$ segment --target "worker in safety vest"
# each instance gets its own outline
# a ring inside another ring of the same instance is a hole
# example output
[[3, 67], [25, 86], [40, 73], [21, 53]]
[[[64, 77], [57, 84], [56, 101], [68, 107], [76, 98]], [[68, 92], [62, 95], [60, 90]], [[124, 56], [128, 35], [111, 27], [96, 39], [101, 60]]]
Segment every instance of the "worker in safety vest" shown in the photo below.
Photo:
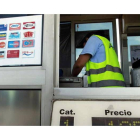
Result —
[[108, 39], [104, 37], [97, 35], [93, 35], [89, 38], [86, 38], [87, 42], [83, 44], [84, 48], [79, 57], [75, 63], [72, 71], [72, 75], [75, 76], [76, 76], [81, 72], [82, 68], [86, 65], [86, 69], [88, 77], [87, 79], [88, 81], [88, 86], [91, 87], [125, 87], [125, 84], [123, 75], [121, 71], [116, 53], [113, 47]]

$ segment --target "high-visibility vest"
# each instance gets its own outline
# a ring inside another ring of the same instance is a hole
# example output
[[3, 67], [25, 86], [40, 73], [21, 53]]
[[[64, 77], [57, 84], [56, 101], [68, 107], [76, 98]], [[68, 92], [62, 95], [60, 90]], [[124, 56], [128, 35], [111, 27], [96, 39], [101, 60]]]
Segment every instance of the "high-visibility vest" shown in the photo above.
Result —
[[88, 86], [91, 87], [125, 87], [124, 77], [123, 77], [119, 64], [118, 59], [116, 53], [109, 40], [104, 37], [97, 35], [94, 36], [98, 37], [103, 43], [105, 48], [106, 60], [102, 62], [98, 63], [92, 62], [89, 60], [86, 64], [86, 69], [88, 77], [87, 78], [88, 82]]

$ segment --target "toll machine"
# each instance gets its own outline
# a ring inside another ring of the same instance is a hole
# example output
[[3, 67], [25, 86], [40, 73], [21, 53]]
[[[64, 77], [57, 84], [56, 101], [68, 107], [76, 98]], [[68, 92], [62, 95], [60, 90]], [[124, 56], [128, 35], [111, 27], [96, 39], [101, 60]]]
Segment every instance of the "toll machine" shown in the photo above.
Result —
[[[67, 29], [65, 33], [70, 31], [70, 37], [71, 57], [66, 60], [70, 62], [71, 66], [64, 66], [64, 53], [63, 47], [67, 47], [61, 39], [61, 34], [64, 31], [60, 29], [60, 47], [59, 45], [61, 57], [57, 57], [59, 54], [57, 51], [58, 49], [56, 47], [56, 57], [61, 59], [59, 61], [59, 65], [63, 72], [63, 77], [62, 74], [59, 80], [58, 75], [55, 80], [56, 84], [54, 88], [53, 106], [51, 122], [51, 126], [125, 126], [135, 126], [140, 125], [140, 113], [138, 110], [140, 102], [139, 86], [135, 87], [132, 87], [130, 71], [132, 70], [132, 64], [130, 60], [129, 60], [131, 56], [130, 51], [130, 45], [140, 45], [131, 42], [133, 37], [139, 37], [140, 33], [139, 31], [140, 23], [140, 15], [85, 15], [60, 15], [60, 27]], [[71, 86], [74, 84], [74, 80], [69, 73], [72, 69], [74, 63], [77, 58], [78, 51], [80, 44], [76, 43], [85, 35], [83, 34], [90, 31], [93, 32], [98, 32], [101, 30], [108, 36], [112, 39], [113, 45], [118, 55], [118, 59], [122, 70], [124, 75], [125, 80], [127, 87], [125, 88], [87, 88], [84, 83], [85, 76], [79, 76], [77, 79], [77, 83], [79, 78], [83, 79], [83, 83], [81, 87], [76, 83], [78, 87]], [[104, 27], [98, 28], [97, 25], [103, 26], [103, 23], [108, 23], [107, 27], [111, 22], [111, 27], [106, 28]], [[92, 25], [93, 29], [87, 27]], [[76, 38], [80, 32], [79, 39]], [[62, 34], [62, 38], [64, 41], [64, 37]], [[58, 63], [58, 59], [57, 58], [56, 63]], [[65, 24], [71, 24], [68, 26]], [[138, 41], [138, 38], [134, 39]], [[63, 62], [63, 64], [60, 63]]]
[[[37, 65], [28, 66], [0, 67], [1, 75], [0, 87], [0, 107], [3, 113], [4, 114], [0, 114], [0, 125], [61, 125], [69, 125], [69, 121], [73, 120], [72, 125], [95, 125], [94, 122], [99, 122], [96, 126], [100, 124], [105, 125], [116, 125], [116, 118], [119, 118], [117, 125], [124, 124], [122, 121], [127, 122], [126, 124], [139, 125], [139, 113], [136, 107], [138, 107], [140, 98], [139, 87], [131, 87], [130, 71], [131, 67], [131, 63], [128, 59], [128, 49], [127, 44], [129, 35], [134, 36], [138, 36], [139, 34], [139, 15], [88, 15], [48, 15], [46, 14], [42, 16], [42, 30], [40, 27], [39, 32], [42, 31], [41, 39], [42, 45], [41, 64]], [[79, 55], [80, 44], [77, 42], [77, 47], [75, 50], [75, 39], [79, 43], [79, 39], [84, 33], [88, 32], [89, 28], [84, 31], [81, 28], [83, 24], [96, 23], [94, 26], [95, 30], [91, 29], [94, 32], [100, 32], [101, 29], [107, 36], [112, 37], [113, 45], [118, 55], [118, 57], [127, 84], [127, 88], [87, 88], [84, 83], [86, 76], [83, 76], [84, 70], [78, 78], [72, 77], [70, 74], [74, 63], [76, 59], [76, 50]], [[60, 26], [61, 24], [65, 27], [66, 23], [71, 26], [66, 27], [67, 31], [63, 31], [66, 33], [70, 31], [71, 32], [69, 46], [70, 51], [67, 51], [66, 46], [65, 49], [60, 48], [61, 33]], [[96, 27], [100, 22], [109, 24], [109, 28], [104, 28], [100, 29]], [[63, 75], [59, 80], [59, 69], [63, 69]], [[70, 56], [65, 59], [64, 53]], [[33, 18], [29, 18], [30, 22], [34, 22]], [[72, 119], [67, 121], [68, 116]], [[34, 15], [23, 15], [26, 16], [36, 16]], [[4, 18], [2, 14], [0, 18]], [[21, 45], [19, 49], [23, 49]], [[66, 63], [62, 61], [66, 59]], [[11, 31], [6, 33], [8, 34], [12, 32]], [[138, 44], [130, 44], [133, 45], [140, 45]], [[23, 16], [21, 14], [17, 17]], [[8, 50], [15, 50], [11, 48]], [[98, 121], [101, 120], [102, 124]], [[88, 113], [88, 116], [84, 115]], [[84, 119], [85, 123], [82, 123]], [[66, 66], [62, 64], [67, 64]]]

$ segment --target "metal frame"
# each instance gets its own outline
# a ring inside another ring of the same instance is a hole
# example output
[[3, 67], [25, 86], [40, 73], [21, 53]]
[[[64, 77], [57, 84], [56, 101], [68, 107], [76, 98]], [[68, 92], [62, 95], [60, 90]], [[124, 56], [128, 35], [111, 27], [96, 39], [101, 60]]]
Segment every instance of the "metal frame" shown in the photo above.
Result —
[[54, 30], [55, 28], [54, 32], [55, 30], [55, 36], [54, 34], [55, 40], [55, 48], [57, 48], [53, 51], [55, 51], [54, 56], [54, 69], [55, 67], [54, 72], [54, 83], [55, 87], [59, 87], [59, 46], [60, 42], [59, 44], [60, 36], [59, 35], [60, 31], [60, 27], [59, 29], [60, 25], [60, 15], [55, 15], [55, 21], [54, 25], [55, 23]]
[[[139, 88], [56, 88], [55, 86], [54, 91], [54, 99], [140, 99], [140, 97]], [[118, 52], [117, 47], [116, 26], [116, 18], [115, 18], [111, 20], [105, 19], [107, 20], [94, 20], [96, 19], [91, 20], [77, 21], [72, 20], [71, 23], [71, 35], [72, 33], [71, 42], [72, 57], [71, 60], [71, 65], [72, 67], [75, 61], [73, 55], [75, 55], [75, 51], [74, 42], [75, 39], [74, 34], [75, 30], [75, 25], [76, 23], [80, 23], [99, 22], [112, 22], [113, 24], [113, 38], [114, 46]], [[121, 35], [121, 32], [120, 33]], [[122, 60], [121, 61], [122, 63]]]
[[56, 100], [58, 99], [75, 100], [75, 99], [82, 100], [90, 100], [88, 99], [92, 100], [94, 99], [98, 100], [96, 99], [113, 100], [139, 100], [140, 98], [140, 91], [139, 93], [140, 88], [136, 87], [138, 88], [54, 88], [54, 98], [52, 98]]
[[44, 74], [45, 80], [45, 84], [42, 85], [41, 105], [41, 125], [50, 125], [50, 120], [51, 115], [52, 105], [51, 101], [53, 97], [53, 87], [54, 87], [53, 83], [54, 65], [54, 50], [55, 46], [54, 41], [55, 43], [55, 36], [54, 38], [55, 32], [54, 34], [55, 17], [56, 19], [55, 15], [51, 15], [45, 14], [44, 17], [44, 23], [43, 46], [43, 60], [42, 69], [46, 70], [45, 71], [45, 76]]

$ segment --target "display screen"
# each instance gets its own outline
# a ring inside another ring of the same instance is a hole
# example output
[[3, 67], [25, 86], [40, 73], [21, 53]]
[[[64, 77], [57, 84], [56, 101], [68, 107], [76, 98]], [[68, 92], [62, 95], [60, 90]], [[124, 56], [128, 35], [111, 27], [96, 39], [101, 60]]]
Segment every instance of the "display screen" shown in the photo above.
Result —
[[68, 116], [64, 117], [66, 116], [61, 116], [60, 119], [60, 126], [74, 126], [74, 117], [66, 117]]
[[0, 66], [36, 66], [41, 65], [42, 41], [42, 23], [43, 15], [35, 15], [33, 16], [24, 16], [20, 17], [4, 18], [0, 19]]
[[140, 118], [111, 118], [97, 117], [92, 117], [92, 126], [140, 126]]

